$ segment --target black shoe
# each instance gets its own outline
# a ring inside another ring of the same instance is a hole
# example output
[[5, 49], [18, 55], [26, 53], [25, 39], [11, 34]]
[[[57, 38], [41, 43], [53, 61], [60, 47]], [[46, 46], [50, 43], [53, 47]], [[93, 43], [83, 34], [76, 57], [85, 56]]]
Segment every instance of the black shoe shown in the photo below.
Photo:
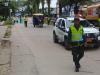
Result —
[[81, 68], [81, 65], [79, 63], [78, 68]]
[[75, 68], [75, 72], [79, 72], [79, 68]]

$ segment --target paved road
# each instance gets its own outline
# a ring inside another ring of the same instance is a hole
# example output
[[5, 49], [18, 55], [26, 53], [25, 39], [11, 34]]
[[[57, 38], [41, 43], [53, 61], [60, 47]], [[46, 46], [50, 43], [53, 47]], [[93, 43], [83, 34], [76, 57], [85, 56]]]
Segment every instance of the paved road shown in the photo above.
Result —
[[95, 50], [89, 50], [85, 52], [85, 56], [82, 60], [81, 63], [82, 67], [79, 73], [75, 73], [74, 70], [74, 66], [72, 60], [71, 51], [68, 51], [64, 49], [64, 47], [59, 44], [54, 44], [52, 40], [52, 26], [46, 26], [43, 28], [34, 28], [31, 25], [26, 28], [21, 24], [17, 24], [13, 27], [12, 42], [12, 60], [11, 75], [99, 75], [100, 73], [100, 51], [99, 49]]

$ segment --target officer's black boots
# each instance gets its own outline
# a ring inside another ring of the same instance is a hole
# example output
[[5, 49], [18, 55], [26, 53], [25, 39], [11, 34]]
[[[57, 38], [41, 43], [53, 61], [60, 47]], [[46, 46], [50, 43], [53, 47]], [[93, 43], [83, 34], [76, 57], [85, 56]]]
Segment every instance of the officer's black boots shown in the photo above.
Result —
[[78, 67], [81, 68], [81, 65], [79, 63]]
[[75, 68], [75, 72], [79, 72], [79, 68]]
[[75, 64], [75, 72], [79, 72], [79, 70], [80, 66], [81, 68], [80, 63], [76, 63], [78, 64]]

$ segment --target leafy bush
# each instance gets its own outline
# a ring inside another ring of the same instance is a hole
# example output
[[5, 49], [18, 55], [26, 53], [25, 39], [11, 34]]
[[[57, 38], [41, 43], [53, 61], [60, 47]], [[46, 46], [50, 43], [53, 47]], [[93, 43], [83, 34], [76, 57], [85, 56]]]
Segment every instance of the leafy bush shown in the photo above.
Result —
[[11, 19], [7, 19], [4, 24], [7, 25], [13, 25], [13, 21]]
[[3, 19], [2, 15], [1, 17], [0, 15], [0, 21], [4, 20]]
[[11, 29], [8, 28], [6, 31], [5, 36], [4, 34], [4, 38], [9, 38], [11, 35]]

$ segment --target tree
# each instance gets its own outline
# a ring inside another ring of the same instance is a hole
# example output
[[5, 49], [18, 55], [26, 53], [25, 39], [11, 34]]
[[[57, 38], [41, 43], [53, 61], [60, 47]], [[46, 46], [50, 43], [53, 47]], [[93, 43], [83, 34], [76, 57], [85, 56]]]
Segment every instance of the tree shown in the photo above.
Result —
[[39, 12], [39, 8], [40, 0], [28, 0], [30, 5], [32, 5], [32, 12], [34, 13], [38, 13]]
[[91, 0], [70, 0], [70, 4], [74, 4], [74, 14], [78, 14], [80, 5], [84, 4], [89, 1]]
[[79, 9], [79, 6], [86, 3], [87, 2], [92, 2], [92, 0], [58, 0], [59, 2], [60, 10], [60, 14], [61, 12], [62, 7], [65, 7], [66, 5], [70, 7], [69, 9], [69, 13], [71, 8], [74, 4], [74, 13], [77, 14]]
[[16, 1], [11, 1], [9, 5], [9, 6], [12, 10], [12, 11], [15, 15], [16, 10], [18, 9], [18, 5], [17, 5]]
[[44, 15], [44, 8], [45, 0], [41, 0], [42, 6], [42, 12]]
[[10, 17], [10, 9], [12, 9], [12, 13], [14, 13], [14, 15], [17, 8], [17, 4], [16, 1], [9, 1], [11, 0], [8, 1], [4, 0], [0, 0], [0, 15], [4, 17], [6, 19], [9, 15]]
[[45, 0], [47, 1], [48, 9], [48, 16], [50, 16], [50, 8], [51, 0]]

